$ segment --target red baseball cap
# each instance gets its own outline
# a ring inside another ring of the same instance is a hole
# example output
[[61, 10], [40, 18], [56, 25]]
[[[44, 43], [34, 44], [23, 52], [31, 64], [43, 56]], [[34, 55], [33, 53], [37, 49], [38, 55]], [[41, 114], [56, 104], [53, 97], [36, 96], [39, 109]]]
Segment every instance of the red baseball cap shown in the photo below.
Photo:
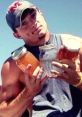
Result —
[[6, 15], [6, 19], [7, 23], [14, 32], [15, 30], [15, 28], [19, 26], [20, 26], [21, 22], [21, 18], [22, 14], [24, 11], [25, 10], [29, 8], [35, 7], [34, 6], [34, 5], [28, 1], [22, 0], [20, 1], [15, 1], [12, 3], [11, 4], [8, 8], [7, 11]]

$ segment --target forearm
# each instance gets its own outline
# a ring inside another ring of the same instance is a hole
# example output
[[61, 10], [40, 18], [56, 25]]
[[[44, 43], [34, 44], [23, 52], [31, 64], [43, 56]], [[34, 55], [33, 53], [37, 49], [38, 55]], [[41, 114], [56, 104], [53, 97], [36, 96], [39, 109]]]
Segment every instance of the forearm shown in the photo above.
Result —
[[0, 116], [5, 117], [7, 117], [7, 115], [10, 117], [20, 117], [24, 111], [25, 111], [28, 106], [28, 109], [31, 104], [32, 100], [32, 99], [30, 95], [28, 93], [26, 89], [24, 89], [15, 99], [8, 103], [5, 101], [0, 104]]

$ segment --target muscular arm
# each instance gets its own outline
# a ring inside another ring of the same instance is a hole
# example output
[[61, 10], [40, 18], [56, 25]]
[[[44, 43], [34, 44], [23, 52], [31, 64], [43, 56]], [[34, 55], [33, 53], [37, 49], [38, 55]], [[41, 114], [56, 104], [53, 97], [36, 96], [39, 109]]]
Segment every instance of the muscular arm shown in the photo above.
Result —
[[[0, 106], [0, 115], [3, 117], [7, 117], [8, 113], [10, 117], [20, 117], [27, 107], [30, 111], [30, 117], [31, 117], [32, 105], [32, 100], [35, 95], [39, 92], [43, 83], [44, 81], [45, 83], [46, 77], [46, 76], [42, 79], [37, 78], [41, 75], [42, 71], [42, 69], [37, 69], [34, 75], [33, 74], [33, 78], [29, 78], [28, 76], [29, 68], [30, 67], [29, 65], [26, 69], [26, 71], [27, 72], [23, 73], [17, 68], [15, 64], [12, 60], [8, 60], [8, 62], [7, 60], [3, 66], [2, 71], [2, 85], [3, 89], [4, 89], [6, 90], [2, 90], [2, 94], [6, 93], [5, 94], [4, 99], [2, 97], [4, 96], [1, 96], [1, 97], [3, 101], [1, 101]], [[24, 85], [22, 92], [20, 92], [19, 81], [25, 84]], [[11, 98], [14, 96], [14, 99]]]
[[29, 95], [27, 91], [28, 90], [24, 88], [22, 92], [21, 90], [21, 93], [13, 100], [9, 103], [8, 103], [5, 101], [4, 100], [1, 104], [0, 102], [0, 116], [5, 117], [7, 117], [7, 115], [10, 117], [20, 117], [22, 114], [26, 109], [26, 108], [31, 106], [31, 101], [32, 99]]
[[22, 114], [29, 105], [30, 105], [31, 101], [32, 100], [30, 95], [28, 94], [26, 89], [25, 88], [22, 90], [20, 90], [19, 77], [21, 76], [19, 75], [20, 73], [19, 69], [17, 68], [15, 64], [10, 57], [3, 65], [1, 73], [2, 83], [2, 87], [0, 91], [0, 116], [5, 117], [9, 116], [10, 117], [18, 117], [22, 115]]
[[6, 99], [14, 97], [20, 92], [19, 77], [19, 72], [15, 64], [10, 57], [3, 65], [2, 68], [1, 72], [2, 84], [2, 89], [0, 97], [0, 100], [2, 96], [4, 99], [8, 98]]

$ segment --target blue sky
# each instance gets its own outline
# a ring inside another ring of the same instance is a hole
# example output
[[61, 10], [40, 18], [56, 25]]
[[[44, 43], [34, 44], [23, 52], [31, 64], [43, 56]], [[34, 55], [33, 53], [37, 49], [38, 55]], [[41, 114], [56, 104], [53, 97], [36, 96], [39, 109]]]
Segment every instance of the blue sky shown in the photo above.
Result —
[[[48, 25], [48, 28], [50, 32], [57, 33], [67, 33], [78, 36], [82, 37], [82, 0], [28, 0], [30, 1], [39, 7], [43, 14], [45, 18]], [[22, 40], [20, 41], [14, 38], [11, 30], [6, 23], [5, 18], [6, 10], [9, 4], [15, 0], [1, 0], [0, 3], [0, 57], [1, 55], [0, 60], [0, 70], [1, 72], [1, 68], [4, 61], [10, 56], [12, 51], [17, 48], [24, 44]], [[1, 75], [0, 77], [1, 78]], [[1, 83], [1, 80], [0, 81]]]

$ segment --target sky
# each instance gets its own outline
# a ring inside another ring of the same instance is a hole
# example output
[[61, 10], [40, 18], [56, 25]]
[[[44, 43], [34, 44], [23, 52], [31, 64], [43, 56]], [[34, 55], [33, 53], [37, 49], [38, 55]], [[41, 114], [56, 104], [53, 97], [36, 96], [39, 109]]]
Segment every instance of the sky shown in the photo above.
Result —
[[[42, 11], [43, 15], [45, 17], [46, 23], [47, 21], [49, 31], [53, 33], [64, 33], [71, 34], [77, 36], [82, 37], [82, 0], [28, 0], [33, 3]], [[25, 43], [21, 40], [16, 40], [18, 39], [14, 38], [13, 33], [9, 27], [8, 26], [5, 19], [6, 10], [10, 3], [11, 3], [16, 0], [0, 0], [0, 85], [1, 83], [1, 69], [4, 62], [7, 58], [11, 56], [11, 52], [15, 49], [19, 47]]]

